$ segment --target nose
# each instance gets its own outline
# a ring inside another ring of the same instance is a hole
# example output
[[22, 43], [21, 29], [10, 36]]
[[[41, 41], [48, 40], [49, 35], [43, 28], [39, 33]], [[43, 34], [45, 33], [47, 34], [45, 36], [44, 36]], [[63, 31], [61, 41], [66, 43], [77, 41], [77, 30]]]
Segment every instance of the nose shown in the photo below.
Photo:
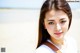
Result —
[[61, 31], [61, 27], [60, 24], [56, 24], [56, 31]]

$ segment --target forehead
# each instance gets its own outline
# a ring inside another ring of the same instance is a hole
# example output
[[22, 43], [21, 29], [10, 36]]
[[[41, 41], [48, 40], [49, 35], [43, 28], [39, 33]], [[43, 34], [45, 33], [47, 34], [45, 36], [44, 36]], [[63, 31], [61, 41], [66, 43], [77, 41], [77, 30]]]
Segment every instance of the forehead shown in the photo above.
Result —
[[48, 11], [45, 15], [45, 19], [53, 19], [60, 18], [58, 19], [64, 18], [66, 18], [64, 19], [68, 18], [67, 14], [64, 12], [60, 10], [56, 11], [57, 10], [50, 10], [52, 11]]

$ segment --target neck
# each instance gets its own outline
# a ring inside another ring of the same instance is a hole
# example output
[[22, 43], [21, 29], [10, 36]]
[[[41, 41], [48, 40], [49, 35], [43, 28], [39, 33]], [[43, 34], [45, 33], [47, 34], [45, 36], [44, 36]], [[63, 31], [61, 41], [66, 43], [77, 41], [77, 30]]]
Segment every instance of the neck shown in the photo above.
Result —
[[52, 43], [53, 43], [61, 48], [62, 46], [63, 44], [64, 46], [64, 39], [60, 39], [58, 40], [54, 38], [51, 38]]

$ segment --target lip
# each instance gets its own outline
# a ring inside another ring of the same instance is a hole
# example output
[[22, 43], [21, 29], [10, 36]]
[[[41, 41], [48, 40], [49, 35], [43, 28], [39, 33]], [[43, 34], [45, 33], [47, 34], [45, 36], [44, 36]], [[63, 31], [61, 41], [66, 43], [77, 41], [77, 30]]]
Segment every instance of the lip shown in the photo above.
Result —
[[63, 34], [61, 33], [63, 32], [57, 32], [53, 34], [59, 35]]

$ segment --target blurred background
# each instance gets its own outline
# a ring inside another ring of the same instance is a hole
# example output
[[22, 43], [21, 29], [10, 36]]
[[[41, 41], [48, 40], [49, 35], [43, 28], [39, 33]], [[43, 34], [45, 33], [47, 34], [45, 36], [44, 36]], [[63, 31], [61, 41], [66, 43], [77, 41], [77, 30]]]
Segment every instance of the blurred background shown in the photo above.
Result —
[[[3, 53], [34, 53], [37, 43], [38, 31], [38, 22], [40, 11], [40, 9], [42, 5], [45, 0], [0, 0], [0, 53], [1, 53], [2, 48], [6, 48], [4, 50], [6, 51]], [[78, 49], [78, 53], [80, 53], [80, 37], [79, 39], [80, 35], [80, 27], [79, 29], [80, 25], [80, 2], [69, 2], [70, 5], [72, 10], [73, 16], [72, 24], [68, 34], [69, 35], [74, 37], [77, 43]]]

